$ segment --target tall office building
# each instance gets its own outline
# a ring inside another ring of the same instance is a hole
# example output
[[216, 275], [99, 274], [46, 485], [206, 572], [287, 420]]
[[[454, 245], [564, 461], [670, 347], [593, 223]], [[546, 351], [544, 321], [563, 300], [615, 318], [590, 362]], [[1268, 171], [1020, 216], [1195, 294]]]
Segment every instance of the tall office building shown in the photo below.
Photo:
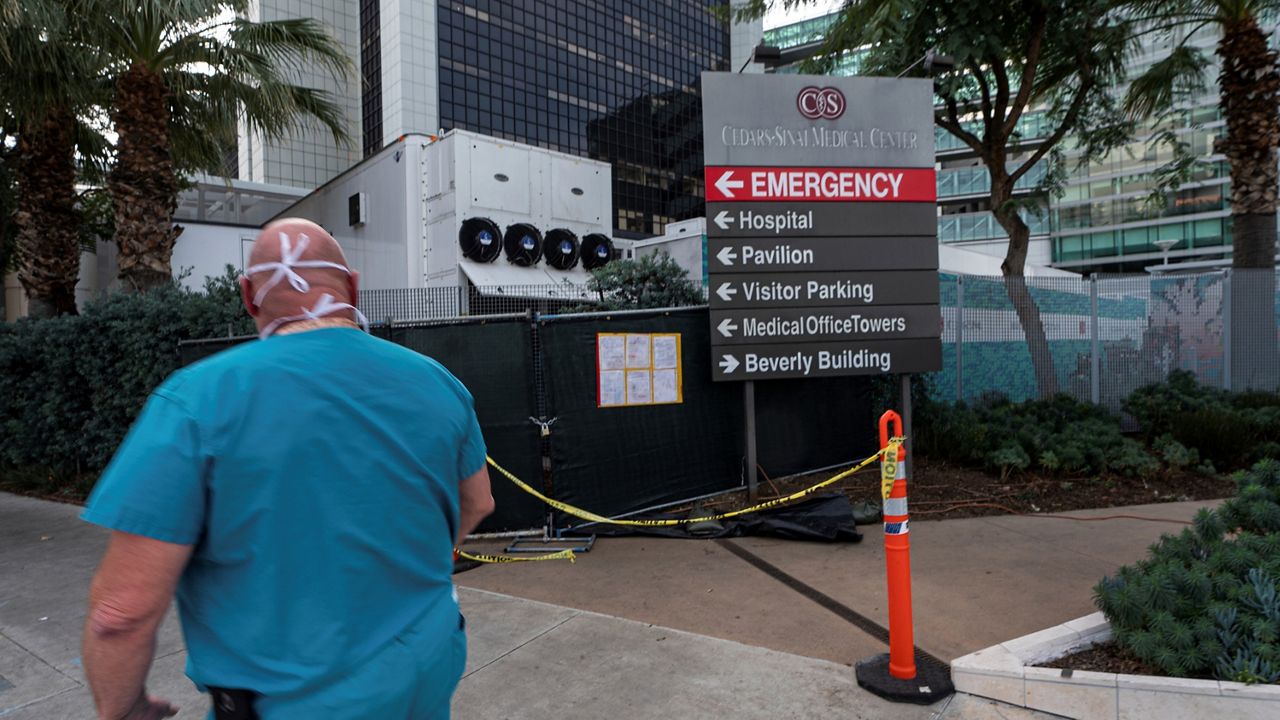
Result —
[[[1224, 132], [1216, 83], [1216, 68], [1206, 69], [1207, 88], [1182, 102], [1179, 113], [1167, 123], [1198, 158], [1193, 177], [1167, 199], [1163, 207], [1148, 202], [1155, 170], [1172, 158], [1166, 146], [1149, 144], [1150, 128], [1124, 147], [1082, 168], [1076, 161], [1080, 155], [1069, 138], [1064, 144], [1067, 176], [1061, 197], [1040, 197], [1042, 213], [1024, 215], [1033, 234], [1027, 262], [1082, 272], [1137, 272], [1166, 260], [1160, 245], [1170, 241], [1169, 262], [1195, 263], [1192, 267], [1224, 262], [1230, 248], [1229, 174], [1224, 157], [1213, 150], [1213, 139]], [[1007, 237], [987, 206], [990, 177], [971, 149], [945, 131], [938, 128], [936, 142], [938, 169], [938, 241], [998, 256], [1005, 254]], [[821, 42], [834, 19], [833, 14], [765, 27], [765, 43], [786, 49]], [[1149, 36], [1132, 59], [1132, 76], [1166, 56], [1181, 36]], [[1030, 111], [1020, 122], [1025, 157], [1052, 130], [1040, 112]], [[1198, 31], [1189, 41], [1212, 58], [1217, 37], [1212, 26]], [[1043, 177], [1043, 166], [1023, 178], [1016, 192], [1029, 198]], [[852, 54], [841, 60], [836, 71], [845, 75], [858, 72], [857, 57]], [[1274, 35], [1277, 27], [1273, 24], [1265, 30]]]
[[700, 72], [729, 69], [734, 56], [747, 57], [760, 36], [759, 24], [733, 28], [709, 10], [708, 0], [343, 0], [258, 0], [254, 10], [261, 18], [314, 16], [332, 27], [359, 69], [347, 83], [328, 86], [346, 102], [351, 148], [337, 148], [309, 136], [283, 143], [248, 142], [241, 154], [242, 179], [314, 187], [407, 132], [462, 129], [609, 162], [614, 166], [614, 226], [622, 236], [640, 237], [661, 233], [666, 223], [702, 214]]

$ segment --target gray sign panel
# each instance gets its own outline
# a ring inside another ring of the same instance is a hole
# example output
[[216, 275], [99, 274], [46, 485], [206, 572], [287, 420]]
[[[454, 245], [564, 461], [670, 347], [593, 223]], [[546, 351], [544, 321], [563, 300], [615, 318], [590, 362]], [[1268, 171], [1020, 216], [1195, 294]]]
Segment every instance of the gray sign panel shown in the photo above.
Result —
[[705, 165], [924, 168], [934, 167], [934, 121], [932, 80], [794, 75], [790, 74], [747, 75], [719, 72], [702, 73], [704, 151]]
[[941, 334], [941, 318], [939, 308], [933, 305], [888, 306], [711, 311], [711, 345], [730, 345], [776, 343], [794, 343], [802, 341], [848, 341], [894, 339], [938, 338]]
[[848, 237], [853, 236], [936, 235], [937, 212], [935, 203], [825, 203], [748, 202], [744, 203], [707, 203], [707, 232], [709, 237]]
[[938, 269], [938, 245], [935, 236], [903, 237], [805, 238], [801, 239], [755, 238], [709, 238], [707, 242], [708, 269], [713, 278], [722, 273], [773, 273], [777, 272]]
[[717, 346], [712, 349], [713, 380], [753, 380], [928, 372], [942, 369], [941, 341], [934, 339], [885, 340], [857, 342], [727, 346]]
[[937, 272], [933, 270], [916, 271], [791, 273], [765, 276], [748, 274], [717, 274], [710, 279], [709, 300], [711, 309], [749, 309], [795, 307], [822, 307], [920, 304], [936, 306], [939, 302], [939, 285]]

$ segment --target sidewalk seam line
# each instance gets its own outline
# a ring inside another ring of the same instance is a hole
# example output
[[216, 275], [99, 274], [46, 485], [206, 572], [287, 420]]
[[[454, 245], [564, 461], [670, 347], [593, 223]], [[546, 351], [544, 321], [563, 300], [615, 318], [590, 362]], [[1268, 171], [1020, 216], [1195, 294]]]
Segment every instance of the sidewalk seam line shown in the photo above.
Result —
[[4, 717], [16, 712], [33, 706], [37, 704], [76, 690], [83, 689], [83, 686], [64, 688], [64, 689], [48, 695], [28, 701], [19, 705], [0, 710], [0, 717]]
[[78, 687], [82, 687], [85, 685], [59, 669], [6, 634], [0, 630], [0, 637], [10, 642], [23, 651], [59, 675], [72, 682]]
[[580, 613], [575, 611], [573, 614], [526, 641], [470, 672], [464, 674], [460, 681], [478, 673], [505, 658], [560, 627], [569, 621], [579, 616]]

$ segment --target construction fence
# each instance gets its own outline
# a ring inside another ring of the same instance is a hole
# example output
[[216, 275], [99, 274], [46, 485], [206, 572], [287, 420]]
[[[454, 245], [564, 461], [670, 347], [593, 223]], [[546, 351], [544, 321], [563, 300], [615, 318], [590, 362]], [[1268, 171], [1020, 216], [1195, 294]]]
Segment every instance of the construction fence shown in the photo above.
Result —
[[[490, 455], [504, 467], [551, 498], [611, 516], [739, 488], [745, 485], [745, 413], [741, 383], [711, 383], [710, 322], [706, 307], [677, 309], [590, 313], [483, 316], [375, 325], [375, 335], [437, 359], [471, 390]], [[842, 464], [875, 452], [869, 381], [863, 377], [777, 381], [757, 387], [758, 464], [767, 476], [775, 478]], [[605, 406], [601, 382], [601, 337], [678, 337], [676, 366], [679, 388], [674, 402]], [[571, 518], [548, 514], [547, 506], [494, 475], [495, 512], [481, 528], [486, 531], [567, 526]], [[222, 338], [184, 343], [180, 348], [184, 365], [250, 338]]]

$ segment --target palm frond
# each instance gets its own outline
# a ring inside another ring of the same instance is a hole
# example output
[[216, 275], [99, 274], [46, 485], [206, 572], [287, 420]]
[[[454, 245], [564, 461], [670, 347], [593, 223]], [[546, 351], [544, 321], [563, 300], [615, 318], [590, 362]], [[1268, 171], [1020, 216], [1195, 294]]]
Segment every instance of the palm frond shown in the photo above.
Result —
[[316, 67], [340, 79], [352, 70], [353, 64], [340, 43], [318, 22], [309, 18], [300, 18], [262, 22], [236, 21], [231, 28], [229, 45], [237, 49], [256, 53], [266, 58], [279, 69], [289, 68], [294, 71]]
[[1171, 107], [1179, 99], [1203, 90], [1205, 86], [1204, 71], [1210, 61], [1200, 49], [1183, 44], [1176, 48], [1166, 57], [1157, 62], [1132, 81], [1125, 97], [1124, 108], [1127, 117], [1133, 120], [1155, 116]]

